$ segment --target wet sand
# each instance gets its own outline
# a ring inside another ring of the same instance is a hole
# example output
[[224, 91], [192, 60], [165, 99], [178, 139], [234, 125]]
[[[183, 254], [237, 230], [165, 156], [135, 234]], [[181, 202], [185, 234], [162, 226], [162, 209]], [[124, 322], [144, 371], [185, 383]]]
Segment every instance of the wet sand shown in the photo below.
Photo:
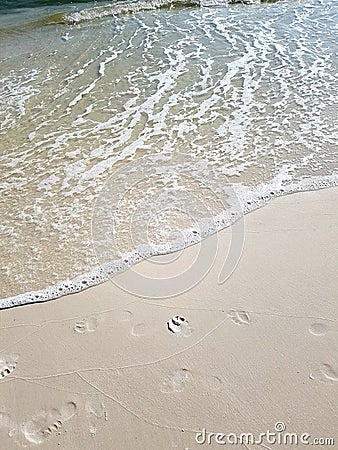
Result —
[[[276, 422], [283, 422], [288, 433], [310, 434], [309, 443], [315, 438], [334, 437], [337, 410], [335, 399], [338, 383], [337, 339], [338, 335], [337, 308], [338, 282], [337, 272], [338, 250], [338, 188], [280, 197], [265, 207], [245, 216], [245, 248], [236, 270], [223, 285], [216, 282], [230, 241], [230, 229], [219, 233], [219, 250], [214, 265], [208, 274], [197, 286], [171, 299], [144, 299], [125, 292], [111, 282], [49, 302], [0, 311], [0, 447], [7, 450], [27, 446], [49, 449], [176, 449], [219, 448], [212, 436], [210, 445], [196, 443], [195, 434], [203, 429], [216, 433], [252, 433], [256, 436], [269, 430], [274, 432]], [[173, 265], [183, 268], [196, 255], [197, 245], [185, 250]], [[143, 261], [137, 269], [157, 276], [162, 266]], [[168, 330], [167, 323], [175, 314], [185, 318], [176, 334]], [[256, 444], [237, 447], [254, 449], [265, 448]], [[281, 448], [296, 448], [290, 443]]]

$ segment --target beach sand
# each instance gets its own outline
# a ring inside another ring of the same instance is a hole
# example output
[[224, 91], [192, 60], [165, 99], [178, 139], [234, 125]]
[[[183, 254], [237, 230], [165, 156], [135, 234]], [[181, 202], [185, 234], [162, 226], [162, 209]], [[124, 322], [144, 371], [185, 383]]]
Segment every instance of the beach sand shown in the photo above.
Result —
[[[48, 449], [101, 449], [128, 450], [221, 448], [211, 436], [211, 445], [196, 443], [195, 434], [204, 428], [208, 432], [261, 434], [284, 424], [286, 433], [310, 434], [309, 443], [315, 438], [333, 438], [337, 429], [338, 345], [337, 301], [338, 296], [338, 188], [282, 196], [245, 217], [245, 245], [239, 264], [230, 278], [223, 285], [216, 282], [230, 241], [230, 229], [219, 232], [219, 251], [214, 265], [208, 274], [197, 286], [174, 298], [151, 300], [137, 297], [122, 290], [110, 281], [82, 292], [49, 302], [0, 311], [0, 448], [8, 450], [24, 446]], [[167, 329], [167, 321], [176, 314], [187, 319], [180, 332], [173, 334]], [[256, 450], [264, 448], [308, 448], [305, 444], [280, 446], [251, 444], [231, 447]], [[174, 264], [183, 267], [199, 248], [193, 245]], [[142, 262], [137, 269], [151, 273], [163, 270], [163, 266]]]

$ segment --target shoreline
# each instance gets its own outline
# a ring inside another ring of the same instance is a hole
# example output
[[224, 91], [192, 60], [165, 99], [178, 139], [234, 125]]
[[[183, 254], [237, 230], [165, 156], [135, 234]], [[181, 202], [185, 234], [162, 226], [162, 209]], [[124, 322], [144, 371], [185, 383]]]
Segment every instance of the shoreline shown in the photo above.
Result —
[[[212, 268], [198, 285], [174, 298], [151, 300], [137, 298], [109, 282], [52, 301], [1, 311], [1, 370], [4, 376], [0, 377], [0, 441], [9, 450], [20, 445], [42, 444], [42, 448], [112, 448], [116, 450], [168, 448], [204, 448], [195, 441], [195, 433], [202, 431], [228, 433], [252, 432], [256, 435], [273, 429], [276, 422], [284, 422], [287, 433], [308, 433], [313, 438], [334, 438], [336, 405], [334, 401], [338, 378], [337, 354], [338, 312], [337, 302], [338, 282], [337, 271], [338, 187], [283, 196], [245, 216], [245, 246], [237, 268], [225, 283], [217, 284], [217, 278], [231, 238], [229, 228], [219, 232], [219, 250]], [[137, 265], [138, 271], [157, 277], [164, 271], [174, 273], [196, 257], [197, 246], [190, 246], [168, 267], [143, 261]], [[175, 314], [185, 318], [185, 325], [175, 334], [168, 330], [167, 323]], [[63, 425], [51, 428], [60, 419]], [[16, 399], [22, 398], [24, 402], [13, 401], [14, 391]], [[128, 281], [128, 271], [123, 274]]]
[[[116, 268], [120, 265], [124, 257], [109, 264], [109, 275], [99, 266], [94, 267], [89, 271], [76, 277], [72, 280], [68, 279], [61, 281], [54, 285], [42, 289], [30, 291], [12, 296], [8, 297], [0, 298], [0, 310], [14, 308], [21, 306], [55, 300], [62, 297], [78, 293], [106, 282], [111, 278], [110, 273], [114, 277], [147, 260], [141, 259], [137, 255], [137, 262], [132, 262], [130, 266], [125, 268], [121, 271], [115, 272]], [[296, 194], [326, 189], [335, 189], [338, 185], [338, 174], [333, 174], [326, 177], [313, 177], [295, 185], [286, 187], [282, 189], [273, 187], [273, 181], [268, 185], [263, 186], [260, 198], [255, 190], [250, 197], [250, 190], [246, 189], [241, 199], [242, 217], [245, 221], [246, 216], [268, 205], [272, 202], [279, 198]], [[222, 226], [205, 237], [200, 237], [192, 242], [187, 242], [185, 247], [177, 251], [181, 251], [192, 246], [197, 245], [214, 235], [234, 225], [233, 223]], [[168, 255], [176, 252], [161, 253], [155, 254], [152, 256]], [[130, 254], [131, 259], [135, 258], [137, 251], [135, 251]], [[270, 190], [274, 190], [273, 196], [266, 195]]]

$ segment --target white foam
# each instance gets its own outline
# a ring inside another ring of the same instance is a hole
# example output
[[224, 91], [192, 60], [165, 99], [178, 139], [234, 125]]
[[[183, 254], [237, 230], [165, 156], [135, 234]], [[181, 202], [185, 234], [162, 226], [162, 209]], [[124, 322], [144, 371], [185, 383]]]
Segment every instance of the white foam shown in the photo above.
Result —
[[[124, 255], [118, 260], [107, 263], [104, 267], [98, 266], [94, 268], [90, 271], [72, 280], [66, 280], [42, 290], [34, 291], [2, 299], [0, 299], [0, 309], [51, 300], [58, 298], [65, 295], [77, 293], [102, 283], [114, 276], [126, 270], [132, 266], [150, 257], [167, 254], [169, 252], [176, 251], [187, 247], [197, 243], [211, 234], [221, 230], [231, 225], [228, 217], [221, 214], [208, 222], [214, 224], [213, 228], [205, 229], [202, 235], [195, 229], [191, 228], [184, 231], [184, 241], [180, 239], [177, 248], [173, 248], [173, 243], [158, 247], [156, 251], [153, 246], [140, 246], [134, 251]], [[305, 179], [297, 183], [285, 186], [282, 185], [280, 175], [273, 180], [271, 184], [262, 184], [253, 189], [243, 186], [238, 186], [236, 192], [241, 204], [241, 206], [245, 214], [255, 210], [267, 204], [273, 199], [277, 197], [294, 193], [338, 186], [338, 173], [325, 177], [314, 177], [310, 179]]]
[[[143, 155], [157, 155], [159, 164], [169, 155], [183, 153], [204, 162], [206, 176], [228, 175], [231, 184], [241, 186], [243, 198], [253, 201], [260, 195], [269, 198], [269, 192], [287, 185], [294, 186], [306, 179], [326, 180], [337, 168], [336, 145], [336, 71], [332, 39], [337, 15], [330, 0], [324, 6], [313, 0], [305, 4], [285, 2], [251, 8], [184, 8], [179, 11], [158, 11], [92, 22], [69, 28], [72, 37], [71, 46], [61, 40], [66, 31], [61, 27], [49, 27], [34, 31], [36, 40], [46, 39], [45, 48], [29, 49], [33, 56], [21, 55], [17, 59], [15, 51], [22, 43], [22, 37], [11, 37], [14, 54], [1, 67], [5, 96], [0, 104], [2, 152], [0, 162], [3, 172], [0, 183], [5, 201], [0, 205], [4, 234], [4, 246], [7, 261], [3, 263], [3, 297], [19, 290], [29, 291], [85, 272], [96, 263], [90, 251], [90, 217], [93, 204], [106, 180], [116, 169]], [[49, 239], [54, 258], [50, 261], [46, 243]], [[18, 221], [17, 210], [23, 211]]]

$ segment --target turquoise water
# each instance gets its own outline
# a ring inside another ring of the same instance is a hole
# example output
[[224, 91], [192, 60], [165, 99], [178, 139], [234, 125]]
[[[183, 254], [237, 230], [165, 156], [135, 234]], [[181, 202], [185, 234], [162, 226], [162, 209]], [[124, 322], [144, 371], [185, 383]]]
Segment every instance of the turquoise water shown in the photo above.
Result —
[[[61, 5], [67, 5], [75, 3], [77, 8], [82, 3], [89, 3], [87, 0], [79, 0], [75, 2], [68, 0], [2, 0], [0, 4], [0, 10], [4, 13], [14, 9], [29, 8], [37, 8], [45, 6], [49, 6], [53, 7]], [[92, 5], [94, 6], [103, 1], [101, 0], [96, 0], [91, 2]]]
[[[276, 195], [337, 184], [337, 39], [337, 1], [309, 0], [246, 5], [228, 5], [224, 2], [184, 2], [172, 4], [164, 1], [66, 3], [62, 2], [25, 2], [25, 8], [13, 8], [21, 3], [3, 2], [0, 18], [1, 53], [0, 145], [1, 187], [1, 297], [22, 296], [11, 301], [15, 304], [33, 299], [27, 292], [46, 288], [91, 272], [98, 263], [92, 243], [92, 217], [94, 205], [108, 179], [139, 158], [151, 157], [144, 168], [144, 158], [138, 167], [148, 176], [131, 192], [121, 211], [120, 229], [123, 252], [131, 252], [135, 246], [129, 235], [129, 211], [137, 211], [137, 221], [133, 223], [140, 244], [143, 229], [151, 223], [151, 239], [163, 243], [173, 229], [186, 229], [193, 225], [187, 216], [207, 218], [196, 199], [199, 189], [190, 179], [188, 188], [182, 180], [174, 189], [173, 181], [161, 182], [160, 213], [150, 218], [148, 212], [154, 210], [154, 198], [145, 194], [155, 188], [147, 180], [161, 168], [165, 159], [186, 155], [192, 173], [198, 166], [207, 184], [212, 182], [215, 198], [225, 192], [226, 186], [232, 186], [246, 212], [264, 204]], [[182, 188], [196, 196], [189, 203], [189, 214], [178, 215], [166, 213]], [[37, 299], [52, 298], [66, 292], [62, 287], [37, 294]], [[218, 204], [208, 210], [212, 217], [222, 212]], [[81, 285], [68, 282], [68, 292], [81, 289]], [[101, 276], [86, 281], [86, 286], [103, 280]], [[123, 195], [123, 185], [116, 178], [116, 190]]]

